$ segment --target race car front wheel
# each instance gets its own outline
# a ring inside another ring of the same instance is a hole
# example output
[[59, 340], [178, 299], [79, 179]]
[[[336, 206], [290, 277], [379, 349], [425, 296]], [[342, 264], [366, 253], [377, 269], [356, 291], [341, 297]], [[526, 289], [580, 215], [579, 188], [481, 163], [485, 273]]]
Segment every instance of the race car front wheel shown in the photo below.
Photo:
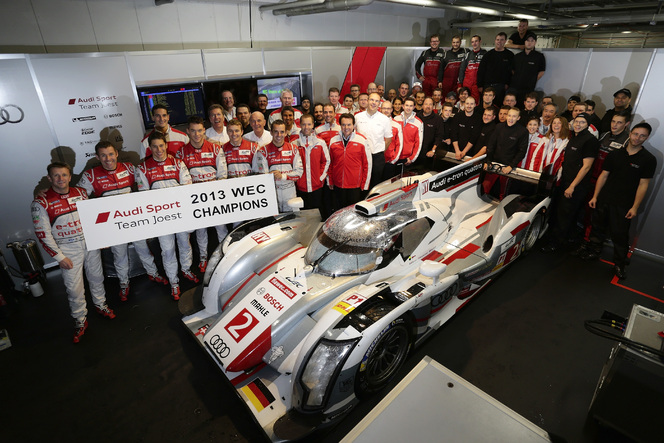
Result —
[[523, 251], [526, 252], [530, 251], [534, 246], [542, 232], [544, 221], [544, 216], [540, 213], [535, 216], [526, 233], [523, 244]]
[[370, 346], [361, 363], [356, 379], [356, 393], [360, 396], [373, 393], [385, 387], [394, 376], [404, 363], [410, 349], [411, 342], [409, 325], [404, 318], [398, 318], [383, 330]]

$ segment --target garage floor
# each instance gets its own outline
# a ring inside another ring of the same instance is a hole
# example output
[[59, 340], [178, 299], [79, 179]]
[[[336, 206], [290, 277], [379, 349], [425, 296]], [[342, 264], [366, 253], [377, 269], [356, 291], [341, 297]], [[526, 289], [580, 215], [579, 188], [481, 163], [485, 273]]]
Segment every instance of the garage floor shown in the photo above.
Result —
[[[13, 347], [0, 352], [2, 403], [0, 427], [1, 441], [114, 441], [171, 441], [260, 442], [264, 438], [245, 408], [214, 365], [181, 324], [176, 303], [169, 298], [168, 288], [149, 282], [145, 276], [133, 278], [131, 299], [123, 304], [117, 299], [118, 280], [107, 279], [108, 300], [118, 317], [110, 322], [90, 313], [88, 330], [79, 345], [71, 344], [72, 324], [59, 271], [49, 272], [47, 294], [39, 298], [22, 295], [1, 310], [0, 329], [8, 329]], [[602, 261], [587, 263], [561, 253], [547, 256], [537, 251], [521, 259], [411, 355], [400, 374], [401, 378], [427, 354], [560, 440], [569, 442], [622, 441], [618, 435], [600, 428], [585, 416], [599, 375], [613, 343], [586, 332], [583, 320], [599, 318], [605, 309], [627, 317], [634, 302], [664, 312], [663, 265], [634, 256], [623, 287], [612, 283], [612, 267]], [[386, 391], [354, 409], [339, 425], [309, 439], [318, 442], [337, 442], [382, 398]], [[404, 405], [404, 414], [416, 414], [419, 404]]]

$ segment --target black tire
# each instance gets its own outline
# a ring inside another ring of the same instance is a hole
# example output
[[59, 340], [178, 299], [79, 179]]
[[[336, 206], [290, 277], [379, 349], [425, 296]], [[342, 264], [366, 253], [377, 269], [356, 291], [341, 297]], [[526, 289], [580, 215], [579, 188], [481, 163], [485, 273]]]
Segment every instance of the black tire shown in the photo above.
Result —
[[544, 216], [540, 213], [535, 216], [532, 223], [529, 226], [524, 238], [523, 243], [523, 252], [525, 253], [531, 250], [534, 246], [538, 239], [541, 234], [543, 228], [544, 222]]
[[380, 333], [368, 350], [363, 359], [356, 377], [356, 392], [359, 397], [379, 391], [389, 383], [402, 366], [410, 350], [411, 344], [411, 337], [410, 328], [406, 320], [401, 317], [394, 321]]

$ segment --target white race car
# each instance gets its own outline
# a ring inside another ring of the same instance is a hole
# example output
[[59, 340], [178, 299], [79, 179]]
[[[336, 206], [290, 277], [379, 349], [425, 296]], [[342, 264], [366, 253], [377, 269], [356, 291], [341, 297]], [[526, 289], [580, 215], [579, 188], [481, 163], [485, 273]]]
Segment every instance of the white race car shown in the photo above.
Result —
[[[211, 258], [203, 284], [185, 294], [180, 303], [184, 323], [216, 362], [270, 439], [274, 441], [294, 440], [343, 417], [364, 396], [385, 387], [401, 366], [411, 349], [448, 320], [509, 263], [531, 248], [545, 229], [549, 197], [541, 193], [526, 197], [512, 194], [499, 201], [482, 194], [480, 179], [483, 158], [461, 164], [441, 173], [397, 179], [378, 185], [366, 200], [336, 212], [324, 222], [317, 211], [297, 211], [243, 224], [230, 233]], [[538, 173], [528, 180], [537, 183]]]

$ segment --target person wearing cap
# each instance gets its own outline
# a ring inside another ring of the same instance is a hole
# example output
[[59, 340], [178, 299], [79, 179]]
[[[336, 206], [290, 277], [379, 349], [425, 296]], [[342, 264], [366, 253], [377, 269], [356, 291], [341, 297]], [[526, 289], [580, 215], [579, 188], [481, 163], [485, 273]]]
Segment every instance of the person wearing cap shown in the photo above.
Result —
[[528, 20], [524, 18], [524, 19], [519, 20], [517, 31], [510, 36], [505, 45], [506, 48], [513, 49], [524, 49], [526, 36], [528, 34], [528, 30], [529, 24]]
[[566, 118], [568, 121], [572, 122], [573, 118], [572, 117], [573, 110], [575, 105], [580, 102], [581, 102], [581, 98], [577, 95], [574, 95], [570, 96], [567, 102], [567, 106], [565, 111], [561, 114], [561, 116]]
[[423, 88], [422, 87], [422, 83], [420, 82], [414, 82], [411, 89], [411, 95], [408, 97], [416, 98], [417, 93], [422, 92]]
[[577, 219], [578, 212], [584, 202], [590, 187], [591, 169], [599, 148], [599, 141], [588, 130], [590, 116], [586, 113], [579, 113], [573, 123], [573, 132], [565, 149], [560, 180], [554, 195], [554, 199], [556, 203], [556, 209], [552, 217], [553, 228], [550, 242], [542, 248], [542, 252], [548, 253], [557, 251], [561, 246], [569, 241], [571, 236], [571, 231]]
[[445, 62], [444, 58], [445, 52], [440, 46], [440, 37], [437, 33], [430, 36], [430, 48], [422, 52], [415, 65], [415, 69], [417, 77], [423, 84], [424, 91], [426, 96], [432, 96], [434, 88], [442, 88], [443, 77]]
[[630, 104], [631, 102], [632, 93], [628, 88], [623, 88], [614, 93], [614, 108], [607, 111], [602, 119], [600, 128], [600, 134], [611, 130], [611, 121], [614, 114], [619, 111], [626, 110], [631, 114], [633, 114], [633, 110]]
[[525, 46], [523, 51], [515, 55], [512, 62], [512, 76], [510, 88], [515, 90], [518, 103], [522, 103], [527, 93], [534, 91], [538, 80], [543, 76], [546, 69], [546, 62], [544, 54], [534, 49], [538, 37], [534, 33], [530, 32], [525, 36]]

